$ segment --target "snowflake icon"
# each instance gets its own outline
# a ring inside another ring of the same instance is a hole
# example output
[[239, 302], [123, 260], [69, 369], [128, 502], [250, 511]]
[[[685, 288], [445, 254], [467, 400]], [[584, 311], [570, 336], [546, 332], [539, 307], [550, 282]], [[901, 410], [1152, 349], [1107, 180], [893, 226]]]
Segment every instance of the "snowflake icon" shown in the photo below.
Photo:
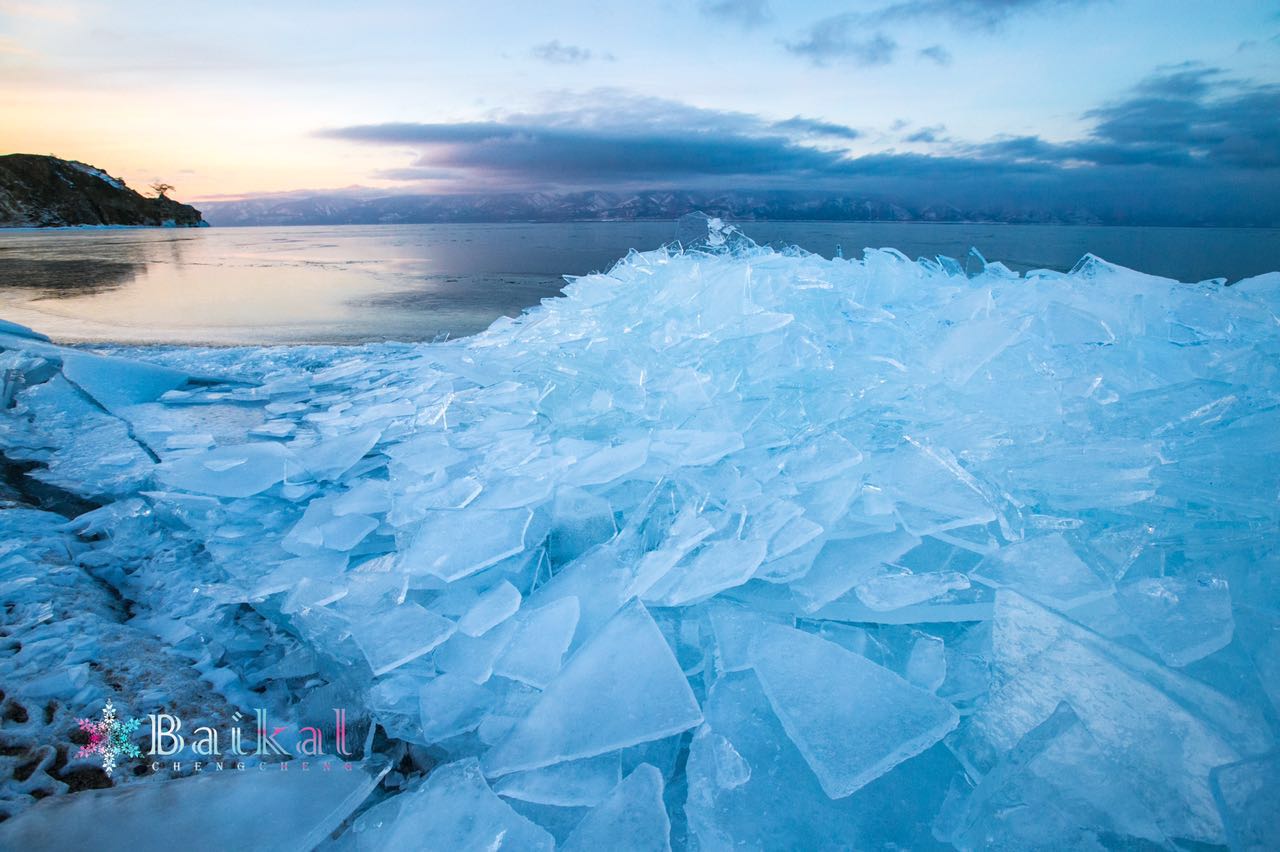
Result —
[[104, 707], [101, 721], [94, 721], [87, 719], [78, 719], [79, 728], [89, 735], [89, 743], [81, 747], [76, 757], [82, 758], [95, 754], [101, 754], [104, 772], [110, 777], [120, 758], [140, 757], [140, 749], [128, 739], [136, 731], [140, 724], [139, 719], [119, 720], [112, 702], [109, 698]]

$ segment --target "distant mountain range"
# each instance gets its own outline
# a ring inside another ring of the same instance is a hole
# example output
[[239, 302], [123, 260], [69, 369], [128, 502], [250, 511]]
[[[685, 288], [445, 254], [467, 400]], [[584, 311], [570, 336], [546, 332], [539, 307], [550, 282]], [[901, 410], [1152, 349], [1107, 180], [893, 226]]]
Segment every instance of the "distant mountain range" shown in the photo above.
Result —
[[88, 164], [43, 155], [12, 154], [0, 156], [0, 227], [131, 226], [199, 226], [206, 225], [199, 210], [163, 196], [152, 198], [144, 197], [104, 171]]
[[589, 191], [558, 194], [536, 192], [462, 195], [388, 195], [375, 197], [346, 193], [265, 196], [233, 201], [208, 201], [201, 204], [213, 225], [319, 225], [529, 221], [547, 222], [674, 219], [695, 210], [739, 220], [950, 222], [982, 221], [1036, 223], [1108, 224], [1106, 217], [1087, 210], [1049, 211], [1001, 209], [962, 209], [951, 206], [920, 206], [843, 195], [780, 191], [748, 192], [649, 191], [628, 193], [605, 191]]

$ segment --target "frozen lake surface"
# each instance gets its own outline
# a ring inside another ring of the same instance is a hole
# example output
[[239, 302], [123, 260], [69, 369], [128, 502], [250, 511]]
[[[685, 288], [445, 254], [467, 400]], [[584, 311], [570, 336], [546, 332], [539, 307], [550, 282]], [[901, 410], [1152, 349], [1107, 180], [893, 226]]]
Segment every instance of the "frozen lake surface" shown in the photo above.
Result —
[[[0, 316], [40, 329], [57, 341], [242, 345], [427, 340], [473, 334], [503, 315], [512, 316], [561, 290], [563, 277], [607, 269], [630, 249], [650, 250], [675, 238], [674, 222], [607, 223], [403, 225], [376, 226], [32, 231], [0, 232]], [[1068, 271], [1087, 251], [1129, 268], [1190, 282], [1219, 276], [1232, 280], [1280, 268], [1280, 229], [1200, 229], [978, 224], [744, 222], [744, 231], [761, 244], [794, 245], [830, 258], [842, 246], [846, 256], [858, 257], [863, 247], [893, 246], [913, 258], [941, 254], [962, 258], [971, 245], [1018, 272], [1039, 268]]]
[[[702, 245], [632, 254], [605, 274], [582, 277], [526, 315], [452, 342], [288, 347], [62, 347], [14, 323], [1, 324], [0, 601], [5, 635], [0, 646], [0, 849], [77, 849], [124, 837], [136, 852], [170, 841], [152, 821], [207, 848], [438, 849], [630, 849], [1275, 848], [1280, 696], [1280, 455], [1280, 271], [1224, 284], [1177, 283], [1088, 257], [1070, 272], [1014, 272], [999, 262], [914, 261], [887, 249], [850, 261], [767, 249], [704, 221]], [[299, 256], [340, 271], [353, 246], [297, 230]], [[163, 708], [189, 737], [158, 751], [145, 719]], [[463, 251], [500, 267], [515, 230]], [[258, 747], [203, 745], [208, 727], [246, 732]], [[401, 229], [406, 255], [422, 249], [423, 229]], [[313, 763], [339, 754], [353, 769], [326, 773]], [[309, 265], [263, 265], [305, 281]], [[148, 232], [88, 239], [177, 239]], [[76, 727], [100, 736], [77, 750]]]

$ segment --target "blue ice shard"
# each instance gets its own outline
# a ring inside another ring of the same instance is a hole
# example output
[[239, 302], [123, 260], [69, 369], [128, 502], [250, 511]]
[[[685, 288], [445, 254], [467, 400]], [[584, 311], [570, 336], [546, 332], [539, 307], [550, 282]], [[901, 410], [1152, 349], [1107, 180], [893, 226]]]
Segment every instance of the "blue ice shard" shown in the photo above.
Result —
[[644, 606], [635, 601], [622, 609], [569, 660], [526, 716], [517, 723], [510, 733], [483, 756], [485, 771], [491, 777], [597, 755], [679, 733], [697, 725], [701, 720], [700, 709], [686, 678], [658, 628]]

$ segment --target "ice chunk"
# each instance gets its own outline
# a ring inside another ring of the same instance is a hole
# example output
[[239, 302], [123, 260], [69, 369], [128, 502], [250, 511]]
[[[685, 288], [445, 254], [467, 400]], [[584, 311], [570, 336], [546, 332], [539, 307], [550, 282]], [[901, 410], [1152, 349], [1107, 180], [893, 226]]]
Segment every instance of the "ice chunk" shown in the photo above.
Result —
[[128, 406], [159, 399], [165, 392], [184, 386], [189, 380], [188, 374], [169, 368], [129, 359], [63, 350], [62, 371], [67, 378], [96, 400], [105, 409], [118, 415]]
[[633, 578], [626, 591], [626, 595], [643, 595], [681, 561], [683, 557], [701, 542], [715, 532], [715, 528], [691, 506], [686, 506], [672, 521], [661, 546], [644, 554], [635, 570]]
[[340, 436], [326, 438], [311, 446], [304, 445], [296, 440], [289, 445], [303, 469], [311, 476], [318, 480], [334, 480], [339, 478], [369, 452], [377, 443], [381, 436], [381, 429], [368, 428]]
[[998, 593], [993, 626], [993, 645], [1000, 684], [958, 734], [957, 748], [978, 771], [986, 771], [1028, 731], [1049, 717], [1061, 701], [1067, 701], [1104, 751], [1125, 770], [1130, 785], [1155, 816], [1166, 835], [1221, 843], [1223, 829], [1207, 785], [1211, 768], [1266, 750], [1272, 739], [1260, 717], [1242, 705], [1139, 654], [1118, 646], [1006, 589]]
[[1237, 632], [1243, 646], [1247, 648], [1261, 684], [1274, 708], [1280, 713], [1280, 613], [1251, 606], [1238, 606], [1236, 610]]
[[568, 661], [563, 670], [548, 686], [529, 714], [518, 722], [509, 735], [484, 756], [485, 771], [492, 776], [600, 754], [684, 731], [701, 722], [699, 707], [681, 669], [653, 619], [640, 602], [633, 602], [620, 610], [608, 624]]
[[634, 553], [620, 542], [612, 542], [606, 545], [592, 549], [561, 569], [548, 581], [531, 594], [527, 605], [538, 606], [556, 599], [576, 596], [578, 607], [578, 622], [570, 649], [575, 650], [604, 626], [630, 597], [625, 591], [632, 581], [635, 568]]
[[944, 641], [938, 637], [920, 633], [913, 642], [906, 666], [906, 677], [908, 681], [923, 689], [936, 693], [946, 679], [946, 650]]
[[598, 544], [608, 541], [617, 531], [613, 510], [609, 501], [581, 489], [573, 488], [562, 488], [556, 494], [552, 508], [553, 519], [551, 531], [548, 538], [548, 554], [555, 564], [563, 564]]
[[410, 574], [431, 574], [447, 581], [454, 581], [475, 573], [521, 552], [525, 546], [525, 535], [533, 516], [529, 510], [521, 508], [508, 510], [476, 510], [456, 511], [430, 510], [419, 524], [410, 543], [401, 553], [401, 563]]
[[397, 467], [421, 476], [425, 476], [440, 471], [467, 459], [467, 455], [451, 445], [447, 434], [423, 432], [414, 435], [407, 440], [388, 449], [387, 453]]
[[128, 495], [144, 486], [153, 473], [153, 460], [135, 440], [124, 422], [101, 411], [98, 406], [60, 375], [56, 374], [17, 395], [12, 408], [0, 411], [0, 445], [10, 460], [35, 462], [28, 476], [83, 496]]
[[514, 625], [510, 622], [505, 622], [480, 637], [474, 637], [458, 632], [453, 635], [435, 651], [433, 659], [437, 669], [466, 677], [478, 684], [486, 682], [492, 675], [496, 660], [506, 647], [514, 631]]
[[422, 685], [419, 694], [422, 734], [429, 742], [443, 740], [475, 728], [495, 701], [491, 691], [463, 676], [446, 672]]
[[1151, 470], [1161, 462], [1157, 444], [1133, 439], [1100, 436], [1087, 444], [1069, 445], [1050, 455], [1043, 454], [1027, 459], [1008, 473], [1008, 484], [1014, 492], [1027, 492], [1029, 502], [1040, 502], [1055, 506], [1062, 511], [1071, 511], [1129, 506], [1147, 501], [1156, 493]]
[[670, 850], [670, 823], [663, 802], [663, 780], [659, 770], [648, 764], [642, 764], [635, 769], [598, 805], [589, 812], [572, 832], [561, 848], [567, 852], [586, 852], [622, 846], [637, 850]]
[[686, 249], [698, 251], [719, 251], [724, 249], [729, 241], [741, 239], [741, 234], [737, 228], [718, 217], [712, 217], [700, 211], [684, 214], [677, 220], [675, 238]]
[[334, 514], [334, 503], [331, 499], [322, 498], [310, 501], [303, 515], [281, 544], [286, 551], [299, 555], [307, 554], [320, 547], [338, 551], [350, 551], [379, 526], [378, 520], [368, 515], [353, 513], [338, 516]]
[[1255, 292], [1270, 292], [1275, 293], [1280, 292], [1280, 271], [1274, 271], [1242, 279], [1236, 282], [1232, 286], [1244, 291]]
[[921, 603], [955, 590], [969, 589], [969, 580], [965, 575], [955, 572], [934, 572], [915, 574], [908, 571], [885, 572], [858, 583], [855, 589], [857, 597], [872, 610], [889, 611]]
[[[775, 533], [770, 537], [767, 560], [774, 564], [771, 567], [778, 579], [786, 580], [791, 578], [792, 574], [787, 573], [787, 569], [781, 567], [783, 557], [792, 555], [803, 564], [808, 562], [808, 554], [799, 552], [803, 548], [818, 539], [825, 530], [822, 526], [804, 517], [796, 517], [789, 520]], [[760, 571], [755, 575], [764, 578]]]
[[990, 620], [996, 592], [985, 586], [971, 586], [967, 589], [948, 593], [938, 598], [921, 603], [890, 610], [877, 610], [867, 606], [853, 592], [811, 613], [812, 618], [842, 621], [900, 625], [931, 623], [980, 621]]
[[354, 548], [380, 525], [377, 519], [366, 515], [358, 514], [345, 514], [337, 517], [325, 524], [322, 530], [322, 541], [326, 548], [341, 551], [348, 551]]
[[921, 539], [899, 528], [887, 533], [874, 533], [854, 538], [833, 539], [824, 545], [806, 575], [791, 582], [790, 586], [804, 604], [806, 612], [812, 612], [842, 596], [865, 578], [871, 577], [881, 564], [898, 559], [920, 543]]
[[753, 648], [752, 661], [763, 688], [789, 737], [796, 745], [830, 798], [843, 798], [938, 741], [956, 726], [959, 717], [951, 705], [912, 685], [886, 669], [831, 642], [794, 629], [769, 625], [762, 630]]
[[1276, 791], [1280, 789], [1280, 756], [1273, 752], [1269, 755], [1216, 768], [1211, 775], [1215, 798], [1219, 805], [1231, 850], [1273, 850], [1280, 838], [1280, 811], [1276, 806]]
[[1167, 842], [1151, 813], [1130, 787], [1125, 773], [1100, 746], [1067, 704], [1061, 704], [1049, 718], [1026, 734], [1001, 763], [983, 777], [952, 825], [944, 832], [956, 847], [963, 850], [991, 849], [1102, 848], [1127, 847], [1144, 843], [1160, 846]]
[[1010, 587], [1031, 598], [1059, 609], [1068, 609], [1111, 594], [1113, 590], [1111, 583], [1100, 577], [1082, 561], [1060, 532], [1027, 540], [1005, 547], [985, 560], [972, 571], [973, 579], [998, 587]]
[[[484, 489], [483, 484], [471, 477], [452, 478], [442, 484], [433, 481], [423, 486], [421, 491], [414, 489], [409, 496], [394, 503], [388, 515], [388, 521], [398, 527], [404, 527], [419, 521], [430, 511], [443, 509], [456, 510], [470, 507]], [[515, 506], [502, 508], [519, 508]]]
[[494, 786], [495, 791], [504, 797], [533, 803], [565, 807], [591, 807], [600, 803], [622, 779], [620, 753], [615, 752], [581, 760], [568, 761], [537, 769], [509, 774], [499, 779]]
[[[5, 320], [0, 320], [0, 334], [10, 335], [31, 340], [48, 342], [51, 339], [46, 335], [39, 333], [28, 327], [17, 323]], [[4, 345], [4, 341], [0, 341], [0, 345]]]
[[475, 759], [466, 759], [434, 769], [421, 787], [395, 796], [373, 807], [356, 821], [352, 829], [358, 850], [440, 849], [445, 850], [493, 850], [503, 848], [526, 850], [554, 850], [554, 838], [543, 829], [517, 813], [490, 790]]
[[1041, 319], [1047, 330], [1049, 339], [1056, 345], [1105, 345], [1115, 342], [1115, 335], [1101, 318], [1057, 301], [1051, 301]]
[[979, 482], [946, 449], [928, 446], [908, 435], [903, 444], [896, 447], [890, 456], [885, 487], [899, 501], [896, 509], [907, 531], [920, 536], [954, 528], [987, 523], [995, 519], [995, 514]]
[[683, 429], [654, 431], [649, 451], [655, 457], [679, 466], [695, 466], [712, 464], [729, 454], [744, 448], [744, 442], [739, 432], [714, 432]]
[[287, 478], [291, 470], [296, 473], [301, 471], [289, 450], [276, 443], [254, 443], [220, 447], [167, 461], [158, 467], [158, 479], [173, 488], [198, 493], [231, 498], [243, 498], [258, 494]]
[[519, 591], [507, 580], [503, 580], [478, 599], [474, 605], [458, 622], [458, 630], [469, 636], [481, 636], [516, 612], [520, 606], [522, 598]]
[[958, 386], [966, 384], [978, 370], [1019, 339], [1033, 323], [1033, 317], [990, 317], [983, 319], [972, 319], [956, 325], [943, 335], [936, 344], [929, 362], [930, 368], [944, 376], [946, 380]]
[[[207, 771], [195, 776], [153, 783], [84, 790], [74, 795], [50, 797], [21, 815], [0, 823], [0, 847], [7, 849], [98, 849], [125, 852], [168, 852], [177, 836], [210, 848], [269, 849], [307, 851], [321, 844], [366, 798], [389, 768], [385, 761], [368, 760], [349, 771], [302, 770], [299, 760], [261, 771]], [[174, 834], [142, 830], [153, 822], [160, 813]]]
[[714, 767], [714, 778], [717, 785], [725, 789], [732, 789], [748, 782], [751, 777], [751, 767], [729, 740], [718, 734], [710, 734], [709, 748]]
[[[828, 799], [815, 775], [782, 728], [754, 674], [748, 670], [720, 678], [710, 690], [705, 706], [706, 722], [696, 733], [688, 751], [685, 813], [699, 849], [825, 849], [836, 839], [847, 848], [933, 848], [935, 844], [928, 826], [941, 805], [946, 787], [938, 782], [959, 768], [943, 747], [937, 746], [842, 799]], [[786, 791], [786, 807], [778, 807], [781, 791]]]
[[494, 673], [539, 688], [545, 687], [560, 669], [562, 659], [572, 640], [579, 621], [579, 602], [576, 596], [567, 596], [535, 608], [527, 608], [516, 617], [514, 632], [493, 664]]
[[743, 583], [750, 579], [765, 558], [768, 543], [758, 540], [725, 540], [707, 543], [690, 558], [687, 565], [668, 572], [663, 579], [654, 584], [644, 596], [645, 601], [660, 606], [687, 605]]
[[798, 449], [785, 455], [784, 468], [790, 478], [799, 483], [811, 483], [835, 477], [860, 464], [863, 459], [862, 453], [844, 438], [835, 433], [823, 433], [807, 442]]
[[248, 433], [253, 436], [272, 438], [286, 438], [291, 436], [297, 431], [297, 424], [287, 420], [270, 420], [251, 428]]
[[213, 446], [216, 442], [211, 434], [174, 434], [165, 439], [165, 449], [203, 449]]
[[1196, 577], [1166, 577], [1141, 579], [1122, 585], [1116, 597], [1137, 635], [1170, 666], [1181, 667], [1207, 656], [1224, 647], [1231, 641], [1234, 628], [1231, 607], [1231, 596], [1225, 580], [1208, 575]]
[[345, 553], [323, 550], [293, 559], [286, 559], [261, 576], [251, 588], [251, 596], [256, 599], [291, 590], [304, 580], [337, 581], [340, 577], [343, 570], [347, 567], [348, 557]]
[[447, 639], [455, 630], [455, 623], [411, 602], [406, 602], [387, 611], [373, 614], [351, 628], [352, 635], [366, 658], [375, 676], [382, 675], [431, 651]]
[[[709, 602], [711, 623], [716, 642], [718, 668], [724, 672], [739, 671], [751, 667], [751, 645], [764, 624], [770, 621], [784, 621], [780, 616], [765, 616], [746, 608], [717, 599]], [[793, 626], [792, 619], [785, 619], [786, 626]]]
[[381, 480], [361, 479], [344, 492], [335, 496], [332, 502], [333, 511], [336, 516], [352, 514], [383, 515], [391, 508], [387, 482]]
[[645, 464], [648, 454], [649, 444], [648, 440], [635, 440], [612, 446], [607, 446], [578, 459], [565, 474], [564, 480], [567, 484], [583, 486], [610, 483], [636, 470]]

